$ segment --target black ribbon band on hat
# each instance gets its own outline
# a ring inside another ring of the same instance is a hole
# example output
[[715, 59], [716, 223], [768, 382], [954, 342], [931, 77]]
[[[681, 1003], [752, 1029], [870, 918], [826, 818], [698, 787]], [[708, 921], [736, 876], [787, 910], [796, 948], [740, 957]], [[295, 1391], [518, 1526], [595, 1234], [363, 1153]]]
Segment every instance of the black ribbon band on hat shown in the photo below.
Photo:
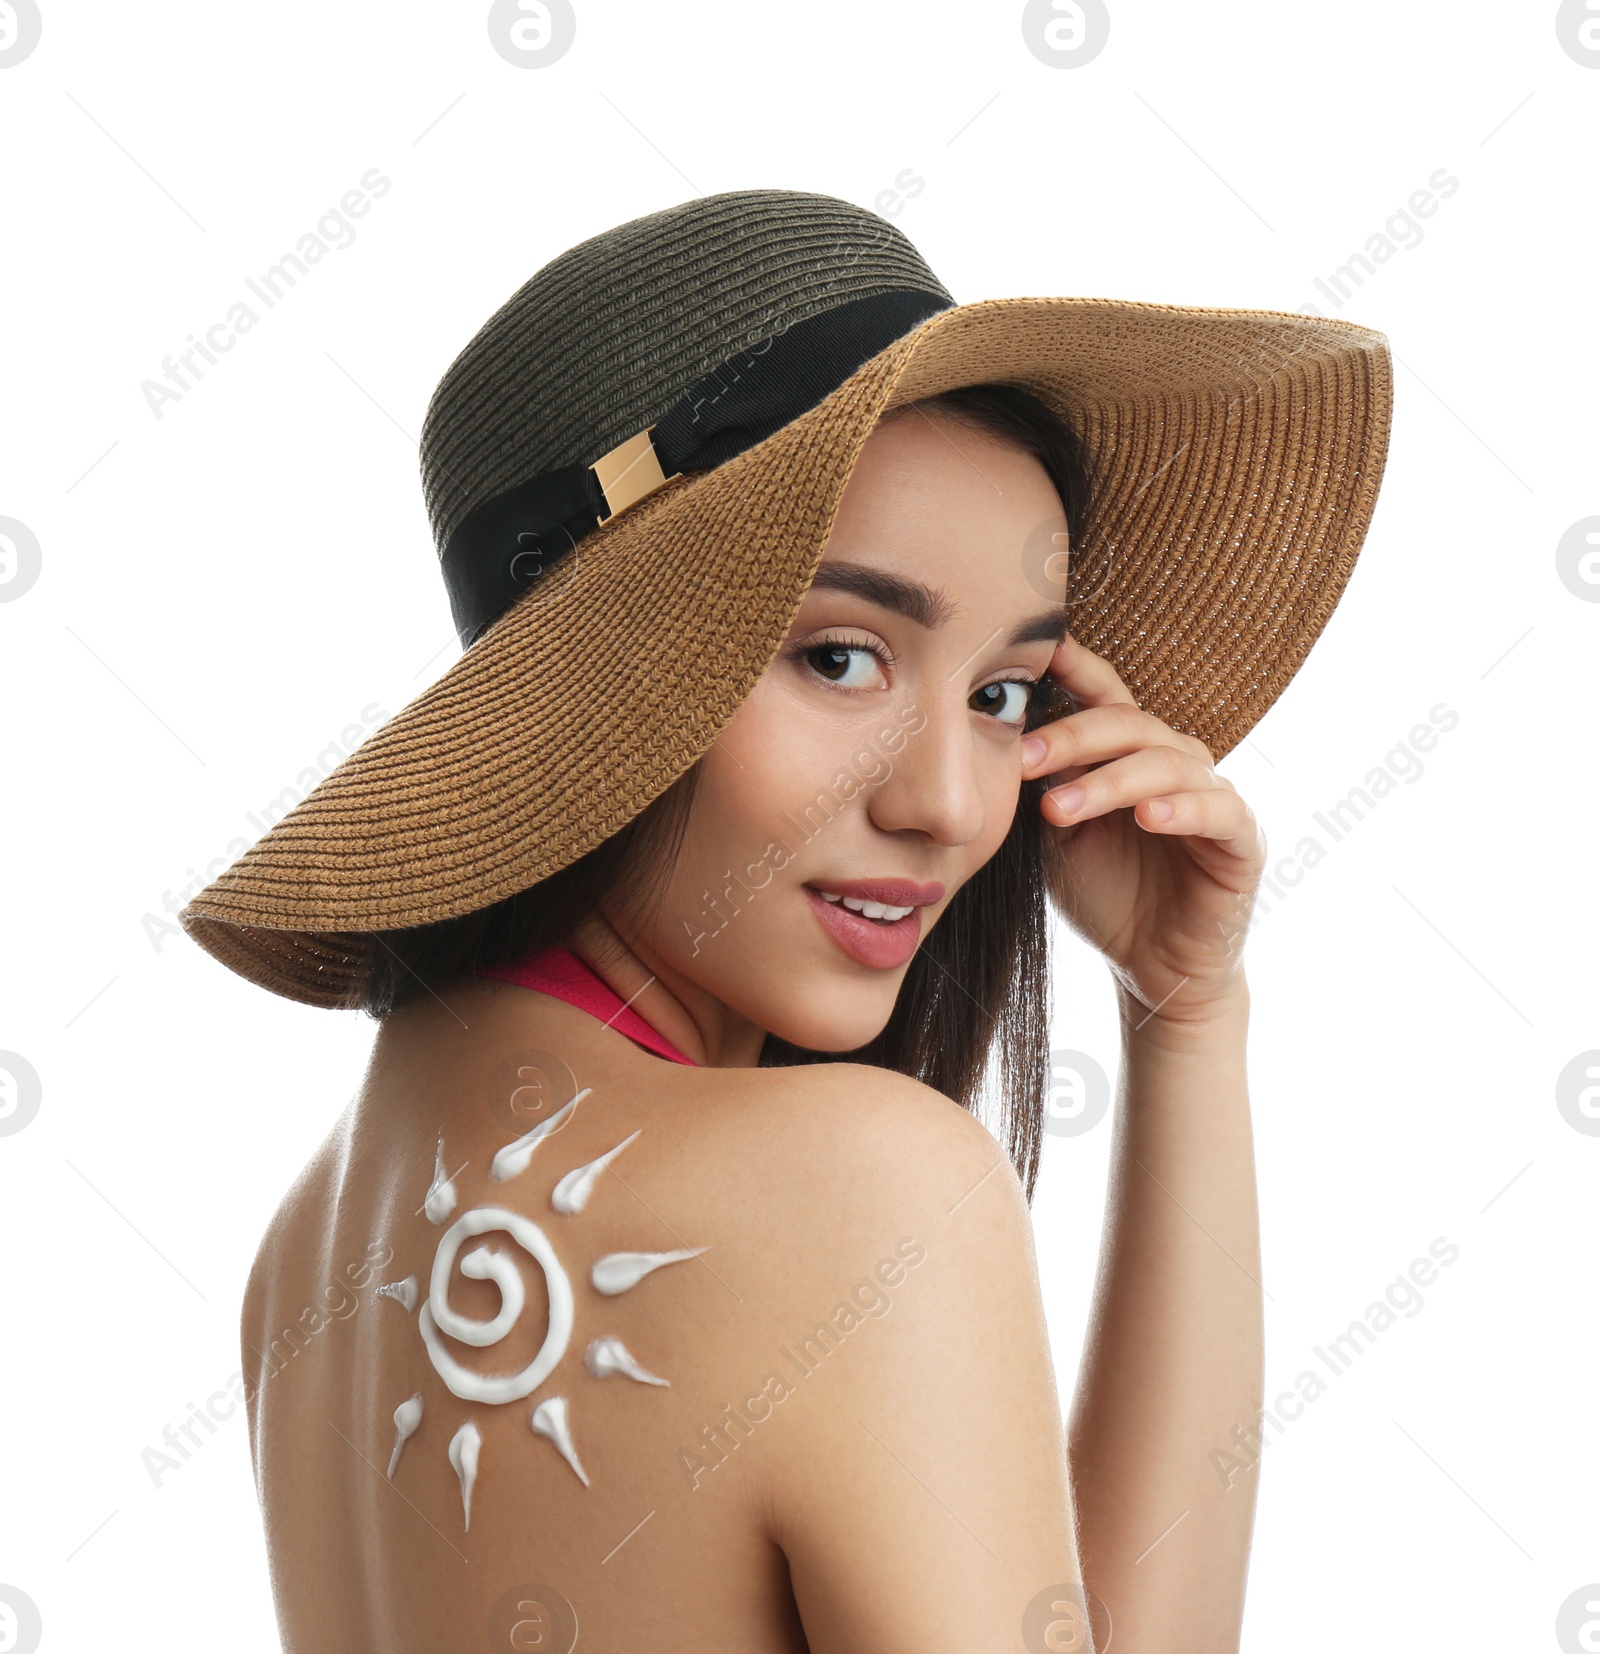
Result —
[[[799, 322], [735, 356], [699, 381], [654, 425], [651, 439], [665, 475], [713, 468], [769, 436], [822, 401], [866, 361], [953, 301], [922, 290], [898, 289], [849, 302]], [[605, 496], [591, 465], [573, 465], [545, 473], [505, 491], [475, 508], [453, 532], [440, 562], [462, 647], [468, 647], [547, 567], [568, 553], [609, 514]]]

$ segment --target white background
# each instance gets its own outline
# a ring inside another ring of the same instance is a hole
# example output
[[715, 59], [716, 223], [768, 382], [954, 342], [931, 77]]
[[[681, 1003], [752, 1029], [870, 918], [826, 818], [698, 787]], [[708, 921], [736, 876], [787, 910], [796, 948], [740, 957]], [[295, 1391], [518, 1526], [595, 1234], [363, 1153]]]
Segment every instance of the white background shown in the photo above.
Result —
[[[237, 1302], [274, 1204], [356, 1086], [374, 1026], [256, 990], [150, 918], [257, 832], [247, 823], [371, 705], [392, 714], [457, 657], [416, 476], [416, 435], [433, 384], [480, 323], [545, 260], [601, 228], [696, 195], [749, 186], [815, 189], [871, 206], [904, 175], [922, 185], [892, 213], [958, 299], [1063, 293], [1338, 314], [1387, 332], [1397, 357], [1394, 438], [1373, 528], [1343, 602], [1295, 683], [1223, 768], [1256, 809], [1278, 858], [1312, 832], [1330, 849], [1251, 934], [1251, 1069], [1262, 1197], [1271, 1397], [1443, 1235], [1460, 1257], [1266, 1453], [1244, 1640], [1247, 1649], [1555, 1648], [1557, 1610], [1600, 1573], [1595, 1515], [1595, 1181], [1600, 1145], [1557, 1108], [1557, 1075], [1600, 1041], [1594, 961], [1595, 669], [1600, 607], [1558, 577], [1557, 542], [1600, 507], [1594, 387], [1598, 50], [1585, 66], [1561, 49], [1555, 4], [1114, 0], [1107, 48], [1078, 68], [1048, 67], [1026, 49], [1019, 5], [581, 5], [573, 48], [548, 68], [513, 67], [490, 47], [485, 5], [280, 8], [46, 2], [39, 48], [0, 75], [4, 299], [0, 514], [25, 522], [43, 548], [37, 583], [0, 609], [5, 878], [0, 1041], [41, 1075], [39, 1115], [0, 1142], [0, 1578], [40, 1605], [47, 1649], [277, 1647], [242, 1412], [155, 1486], [140, 1454], [237, 1369]], [[1111, 1123], [1050, 1139], [1034, 1210], [1062, 1388], [1075, 1370], [1095, 1256]], [[158, 420], [140, 390], [375, 166], [393, 186], [325, 260]], [[1117, 1066], [1110, 986], [1099, 961], [1071, 946], [1057, 982], [1056, 1043]], [[1444, 702], [1460, 722], [1336, 845], [1314, 823]], [[1316, 290], [1442, 167], [1460, 188], [1340, 306]]]

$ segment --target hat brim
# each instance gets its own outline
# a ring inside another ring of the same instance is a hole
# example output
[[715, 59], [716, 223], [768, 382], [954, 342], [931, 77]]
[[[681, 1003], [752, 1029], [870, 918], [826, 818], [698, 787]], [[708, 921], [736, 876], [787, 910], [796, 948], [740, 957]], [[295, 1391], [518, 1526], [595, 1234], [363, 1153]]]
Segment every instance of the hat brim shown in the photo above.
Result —
[[1370, 520], [1388, 448], [1393, 374], [1385, 335], [1335, 318], [1055, 296], [981, 301], [940, 312], [878, 354], [805, 415], [716, 468], [677, 479], [595, 531], [529, 589], [445, 674], [383, 726], [180, 913], [185, 931], [238, 974], [294, 1000], [331, 1008], [364, 1004], [374, 933], [434, 922], [486, 907], [557, 872], [629, 823], [710, 748], [780, 647], [819, 562], [854, 463], [880, 417], [891, 408], [969, 383], [1017, 382], [1075, 418], [1096, 460], [1095, 534], [1072, 554], [1073, 636], [1112, 661], [1140, 706], [1224, 755], [1263, 717], [1301, 665], [1345, 588]]

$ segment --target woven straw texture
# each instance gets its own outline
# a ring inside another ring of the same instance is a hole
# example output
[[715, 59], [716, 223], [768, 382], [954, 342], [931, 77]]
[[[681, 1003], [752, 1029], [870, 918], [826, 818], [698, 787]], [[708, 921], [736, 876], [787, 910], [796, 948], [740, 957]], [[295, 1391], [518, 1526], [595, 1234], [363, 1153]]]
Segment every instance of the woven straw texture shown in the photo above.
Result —
[[[1113, 662], [1141, 706], [1224, 755], [1261, 719], [1300, 666], [1345, 588], [1372, 513], [1387, 448], [1393, 377], [1384, 335], [1337, 319], [1052, 296], [989, 300], [941, 311], [878, 354], [810, 411], [717, 468], [679, 478], [599, 528], [536, 582], [436, 683], [389, 721], [182, 912], [182, 924], [201, 945], [242, 976], [295, 1000], [330, 1008], [361, 1004], [377, 932], [460, 916], [524, 889], [590, 850], [638, 814], [708, 749], [778, 650], [811, 579], [857, 455], [884, 411], [958, 385], [997, 380], [1021, 384], [1078, 421], [1095, 456], [1100, 490], [1092, 542], [1072, 549], [1072, 634]], [[434, 397], [436, 476], [472, 479], [457, 498], [442, 484], [429, 501], [439, 539], [475, 500], [544, 466], [591, 458], [662, 412], [630, 400], [626, 351], [595, 357], [600, 393], [585, 437], [527, 460], [504, 380], [480, 380], [464, 352]], [[675, 354], [666, 379], [685, 386], [751, 338], [734, 328], [712, 345]], [[871, 274], [881, 285], [915, 285], [910, 268]], [[871, 289], [832, 289], [818, 308]]]
[[730, 191], [647, 215], [579, 243], [543, 267], [486, 322], [440, 379], [424, 420], [421, 450], [424, 495], [440, 554], [462, 518], [484, 499], [546, 471], [591, 461], [661, 418], [690, 388], [725, 362], [792, 325], [849, 301], [908, 287], [955, 302], [900, 230], [849, 201], [801, 191]]

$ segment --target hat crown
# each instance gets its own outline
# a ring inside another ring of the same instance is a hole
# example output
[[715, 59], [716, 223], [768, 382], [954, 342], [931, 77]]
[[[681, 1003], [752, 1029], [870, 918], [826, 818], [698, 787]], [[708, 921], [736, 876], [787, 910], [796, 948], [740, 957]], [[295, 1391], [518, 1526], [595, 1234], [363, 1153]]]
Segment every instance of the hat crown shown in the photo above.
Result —
[[542, 267], [487, 320], [438, 381], [424, 420], [420, 456], [425, 501], [440, 554], [457, 526], [475, 507], [516, 484], [568, 465], [586, 465], [662, 417], [690, 388], [725, 362], [796, 324], [853, 300], [907, 288], [955, 302], [905, 235], [887, 220], [844, 199], [808, 192], [750, 189], [712, 195], [636, 218], [576, 244]]

